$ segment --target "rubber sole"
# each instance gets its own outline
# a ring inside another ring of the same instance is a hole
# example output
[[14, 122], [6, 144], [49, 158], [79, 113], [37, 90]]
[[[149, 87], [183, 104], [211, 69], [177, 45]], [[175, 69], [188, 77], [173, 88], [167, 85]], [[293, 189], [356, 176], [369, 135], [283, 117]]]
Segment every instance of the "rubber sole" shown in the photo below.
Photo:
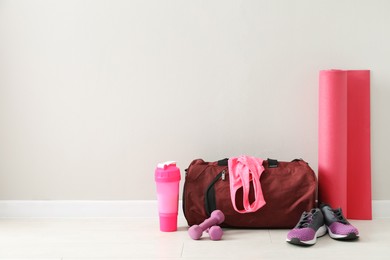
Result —
[[302, 246], [311, 246], [315, 244], [317, 240], [317, 238], [323, 236], [327, 233], [327, 229], [325, 225], [323, 225], [317, 230], [313, 239], [309, 240], [303, 241], [298, 238], [296, 238], [288, 239], [287, 237], [286, 241], [291, 244]]
[[345, 241], [354, 240], [358, 239], [359, 237], [360, 236], [354, 233], [350, 233], [346, 235], [341, 235], [332, 233], [332, 232], [328, 226], [327, 228], [329, 235], [332, 239]]

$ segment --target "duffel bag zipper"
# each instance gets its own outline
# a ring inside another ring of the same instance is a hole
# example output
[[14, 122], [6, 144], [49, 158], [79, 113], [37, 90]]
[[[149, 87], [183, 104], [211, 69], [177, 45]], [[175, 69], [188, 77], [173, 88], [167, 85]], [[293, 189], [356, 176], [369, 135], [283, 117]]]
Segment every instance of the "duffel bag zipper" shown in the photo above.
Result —
[[223, 172], [218, 173], [214, 179], [213, 179], [209, 185], [206, 190], [205, 197], [205, 206], [206, 212], [210, 217], [211, 212], [215, 210], [216, 208], [216, 203], [214, 186], [217, 181], [221, 179], [223, 181], [225, 181], [226, 177], [226, 170], [221, 171]]

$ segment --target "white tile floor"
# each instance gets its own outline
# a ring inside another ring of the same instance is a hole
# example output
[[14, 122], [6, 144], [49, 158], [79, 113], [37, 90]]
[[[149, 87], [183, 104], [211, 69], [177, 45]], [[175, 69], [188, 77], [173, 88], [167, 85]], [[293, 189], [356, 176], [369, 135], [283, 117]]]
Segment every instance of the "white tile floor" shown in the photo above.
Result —
[[372, 221], [350, 221], [360, 230], [361, 238], [355, 242], [341, 242], [330, 239], [327, 235], [319, 239], [313, 247], [299, 247], [291, 245], [285, 242], [286, 230], [252, 230], [224, 229], [223, 241], [210, 241], [206, 236], [198, 241], [191, 240], [188, 235], [185, 219], [179, 219], [179, 228], [178, 232], [166, 233], [160, 232], [157, 218], [142, 219], [130, 218], [108, 218], [96, 219], [56, 218], [46, 219], [42, 218], [28, 219], [5, 218], [0, 220], [0, 259], [54, 259], [58, 260], [125, 259], [214, 259], [218, 258], [247, 259], [353, 259], [390, 259], [390, 219], [376, 219]]

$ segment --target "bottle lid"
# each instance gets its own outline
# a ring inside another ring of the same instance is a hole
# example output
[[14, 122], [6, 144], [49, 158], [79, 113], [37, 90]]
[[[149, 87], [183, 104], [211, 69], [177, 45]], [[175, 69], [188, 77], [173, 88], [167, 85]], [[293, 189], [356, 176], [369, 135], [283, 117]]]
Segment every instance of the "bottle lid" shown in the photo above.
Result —
[[180, 173], [180, 169], [176, 166], [176, 162], [174, 161], [166, 161], [168, 162], [158, 163], [156, 168], [155, 171], [155, 181], [160, 182], [171, 182], [180, 181], [181, 178]]
[[165, 169], [169, 166], [171, 165], [176, 166], [176, 161], [167, 161], [165, 162], [159, 163], [157, 164], [157, 168]]

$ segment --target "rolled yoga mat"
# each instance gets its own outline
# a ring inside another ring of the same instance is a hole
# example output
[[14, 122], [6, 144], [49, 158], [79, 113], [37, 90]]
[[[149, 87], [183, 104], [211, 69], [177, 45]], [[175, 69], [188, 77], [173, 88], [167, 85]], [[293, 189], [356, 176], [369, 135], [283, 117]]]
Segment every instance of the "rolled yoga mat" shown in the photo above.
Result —
[[320, 202], [328, 203], [333, 207], [341, 207], [345, 217], [355, 219], [372, 219], [371, 172], [370, 139], [370, 70], [322, 70], [319, 76], [319, 127], [318, 160], [318, 181], [319, 189], [318, 194]]

